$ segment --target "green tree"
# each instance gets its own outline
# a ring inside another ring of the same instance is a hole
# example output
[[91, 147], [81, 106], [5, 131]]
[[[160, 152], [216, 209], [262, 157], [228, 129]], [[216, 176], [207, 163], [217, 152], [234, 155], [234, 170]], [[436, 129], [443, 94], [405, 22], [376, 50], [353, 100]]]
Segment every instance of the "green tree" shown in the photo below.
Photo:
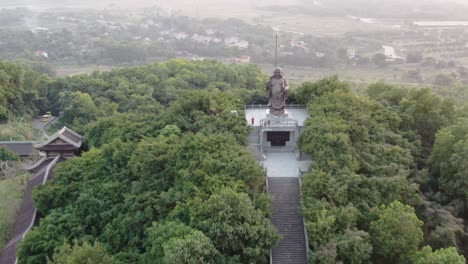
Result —
[[144, 258], [145, 263], [153, 263], [158, 262], [168, 264], [178, 264], [176, 263], [188, 264], [216, 263], [215, 260], [221, 256], [214, 246], [210, 239], [201, 232], [197, 230], [179, 223], [172, 222], [168, 222], [163, 224], [153, 223], [153, 226], [147, 230], [148, 236], [148, 245], [147, 252], [143, 258]]
[[411, 52], [407, 54], [407, 57], [406, 62], [409, 63], [420, 63], [423, 59], [423, 54], [420, 52]]
[[53, 256], [53, 260], [47, 263], [54, 264], [113, 264], [114, 262], [113, 258], [107, 254], [106, 250], [102, 246], [102, 245], [96, 242], [92, 245], [86, 242], [85, 241], [82, 245], [76, 244], [72, 247], [67, 243], [64, 243]]
[[382, 68], [388, 65], [387, 61], [385, 60], [387, 59], [385, 55], [381, 53], [376, 53], [378, 54], [373, 55], [371, 60], [372, 60], [373, 63], [380, 68]]
[[305, 82], [301, 84], [296, 93], [299, 102], [303, 104], [308, 104], [312, 102], [312, 100], [323, 95], [327, 93], [331, 93], [338, 90], [348, 91], [350, 88], [348, 83], [340, 81], [336, 75], [331, 77], [320, 80], [314, 83], [309, 82]]
[[455, 83], [455, 79], [451, 76], [443, 73], [441, 73], [435, 76], [433, 83], [436, 85], [445, 86], [450, 86], [454, 84]]
[[368, 263], [371, 258], [372, 254], [372, 247], [369, 234], [364, 231], [357, 231], [347, 230], [346, 233], [339, 237], [337, 243], [338, 259], [342, 260], [345, 263], [355, 264], [364, 263]]
[[279, 238], [274, 229], [271, 223], [260, 210], [255, 209], [250, 198], [245, 194], [236, 192], [229, 189], [223, 189], [212, 195], [206, 202], [197, 203], [191, 209], [191, 224], [206, 234], [211, 239], [218, 250], [225, 253], [230, 256], [239, 256], [243, 263], [266, 263], [269, 250], [277, 243]]
[[16, 154], [8, 149], [4, 148], [5, 147], [0, 147], [0, 161], [16, 161], [20, 159], [20, 157]]
[[412, 256], [417, 250], [419, 245], [423, 239], [423, 233], [421, 229], [423, 222], [419, 220], [415, 213], [413, 208], [397, 201], [390, 203], [388, 207], [383, 205], [378, 213], [378, 219], [370, 223], [370, 233], [375, 253], [386, 258], [394, 262], [401, 258]]
[[434, 177], [439, 188], [447, 195], [452, 198], [460, 198], [464, 200], [466, 205], [468, 199], [468, 193], [467, 189], [468, 185], [468, 175], [466, 172], [468, 168], [468, 119], [459, 119], [455, 125], [442, 129], [437, 133], [435, 142], [429, 161], [431, 168], [431, 172]]
[[464, 256], [459, 254], [456, 249], [452, 247], [435, 250], [433, 253], [431, 246], [426, 246], [416, 253], [412, 259], [414, 264], [444, 264], [448, 263], [453, 264], [465, 264], [466, 260]]
[[76, 125], [85, 124], [96, 119], [98, 115], [98, 110], [91, 96], [87, 93], [75, 92], [65, 93], [62, 96], [62, 103], [64, 111], [62, 118], [61, 116], [62, 121], [66, 124], [72, 125]]

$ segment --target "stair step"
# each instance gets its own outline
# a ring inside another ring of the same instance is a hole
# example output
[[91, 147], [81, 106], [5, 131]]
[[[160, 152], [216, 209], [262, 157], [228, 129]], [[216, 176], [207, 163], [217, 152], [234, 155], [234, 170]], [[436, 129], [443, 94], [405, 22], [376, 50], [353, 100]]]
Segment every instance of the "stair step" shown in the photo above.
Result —
[[307, 258], [306, 244], [305, 240], [303, 218], [300, 212], [300, 196], [299, 179], [292, 177], [270, 177], [268, 180], [268, 188], [272, 198], [272, 221], [278, 232], [283, 237], [278, 246], [272, 249], [272, 259], [274, 264], [278, 263], [285, 264], [307, 264]]

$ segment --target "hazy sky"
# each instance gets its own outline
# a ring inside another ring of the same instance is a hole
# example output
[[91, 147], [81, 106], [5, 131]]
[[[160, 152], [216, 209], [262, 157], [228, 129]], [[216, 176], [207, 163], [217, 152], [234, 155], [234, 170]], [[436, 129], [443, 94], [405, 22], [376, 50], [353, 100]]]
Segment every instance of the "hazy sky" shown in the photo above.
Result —
[[300, 0], [103, 0], [99, 1], [91, 0], [0, 0], [0, 6], [6, 7], [8, 6], [12, 7], [17, 6], [27, 6], [43, 8], [57, 6], [61, 7], [68, 6], [84, 6], [88, 7], [97, 6], [99, 7], [113, 4], [117, 6], [136, 7], [152, 6], [160, 4], [166, 6], [178, 6], [178, 7], [199, 5], [203, 6], [216, 5], [226, 5], [235, 6], [242, 5], [246, 6], [255, 4], [259, 5], [274, 4], [282, 4], [286, 5], [300, 2]]
[[106, 8], [138, 8], [157, 5], [172, 9], [176, 11], [182, 11], [184, 14], [193, 16], [197, 14], [203, 17], [209, 16], [214, 13], [221, 17], [223, 12], [233, 15], [247, 13], [253, 13], [254, 7], [272, 5], [292, 5], [296, 4], [309, 5], [319, 4], [325, 6], [333, 3], [336, 7], [340, 7], [340, 4], [351, 6], [355, 3], [366, 4], [377, 6], [381, 3], [392, 4], [394, 3], [400, 6], [409, 5], [423, 5], [427, 8], [428, 4], [436, 2], [445, 4], [457, 2], [468, 6], [468, 0], [368, 0], [0, 0], [0, 7], [11, 7], [26, 6], [32, 8], [44, 9], [57, 7], [82, 8], [90, 8], [94, 7], [99, 9]]

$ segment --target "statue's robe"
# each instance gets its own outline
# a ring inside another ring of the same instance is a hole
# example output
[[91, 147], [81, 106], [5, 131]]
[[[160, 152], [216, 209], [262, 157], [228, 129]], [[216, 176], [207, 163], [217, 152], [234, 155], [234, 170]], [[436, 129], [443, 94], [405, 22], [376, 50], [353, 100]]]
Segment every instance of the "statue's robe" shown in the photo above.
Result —
[[288, 87], [288, 83], [286, 79], [282, 77], [280, 78], [275, 78], [273, 75], [267, 83], [267, 96], [269, 97], [269, 101], [268, 105], [270, 108], [270, 114], [280, 114], [284, 113], [284, 109], [286, 105], [286, 100], [288, 96], [288, 92], [286, 87]]

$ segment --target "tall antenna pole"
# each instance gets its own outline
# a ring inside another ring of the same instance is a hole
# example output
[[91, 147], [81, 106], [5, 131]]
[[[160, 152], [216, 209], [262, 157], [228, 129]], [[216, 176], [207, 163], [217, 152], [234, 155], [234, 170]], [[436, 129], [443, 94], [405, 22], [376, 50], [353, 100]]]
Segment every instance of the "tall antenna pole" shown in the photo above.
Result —
[[275, 44], [275, 67], [279, 66], [278, 65], [277, 61], [278, 45], [278, 34], [276, 34], [275, 41], [276, 39]]

